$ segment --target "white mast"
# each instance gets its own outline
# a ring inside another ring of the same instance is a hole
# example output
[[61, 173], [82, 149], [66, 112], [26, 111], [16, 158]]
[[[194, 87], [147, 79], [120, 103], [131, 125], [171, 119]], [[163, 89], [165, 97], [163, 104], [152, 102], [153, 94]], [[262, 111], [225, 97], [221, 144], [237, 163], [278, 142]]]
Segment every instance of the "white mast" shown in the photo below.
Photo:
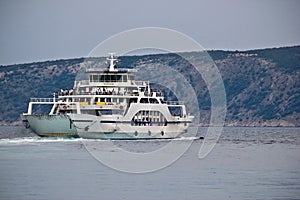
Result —
[[111, 72], [115, 72], [118, 70], [115, 69], [116, 63], [116, 62], [119, 60], [114, 57], [115, 53], [109, 53], [110, 57], [109, 55], [109, 58], [106, 59], [109, 61], [109, 71]]

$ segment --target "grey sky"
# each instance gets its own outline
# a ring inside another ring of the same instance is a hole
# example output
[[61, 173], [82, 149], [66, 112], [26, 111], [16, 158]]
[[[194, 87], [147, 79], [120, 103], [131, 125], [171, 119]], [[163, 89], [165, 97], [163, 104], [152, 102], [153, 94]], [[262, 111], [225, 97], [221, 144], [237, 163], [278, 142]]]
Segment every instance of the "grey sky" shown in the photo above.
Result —
[[104, 1], [56, 0], [0, 0], [0, 64], [8, 64], [19, 63], [67, 58], [84, 57], [100, 42], [117, 33], [133, 28], [154, 26], [174, 29], [190, 36], [207, 49], [218, 49], [241, 50], [259, 48], [288, 46], [300, 44], [300, 0], [216, 0], [174, 1], [150, 0], [118, 1], [108, 0]]

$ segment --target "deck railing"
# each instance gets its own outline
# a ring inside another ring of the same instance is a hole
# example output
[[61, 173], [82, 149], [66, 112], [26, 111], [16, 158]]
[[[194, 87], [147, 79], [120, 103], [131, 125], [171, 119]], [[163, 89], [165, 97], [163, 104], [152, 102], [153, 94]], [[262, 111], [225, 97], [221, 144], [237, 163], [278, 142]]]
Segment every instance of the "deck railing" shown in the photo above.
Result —
[[54, 98], [30, 98], [30, 102], [56, 102]]
[[182, 105], [185, 103], [182, 101], [166, 101], [166, 104], [171, 105]]

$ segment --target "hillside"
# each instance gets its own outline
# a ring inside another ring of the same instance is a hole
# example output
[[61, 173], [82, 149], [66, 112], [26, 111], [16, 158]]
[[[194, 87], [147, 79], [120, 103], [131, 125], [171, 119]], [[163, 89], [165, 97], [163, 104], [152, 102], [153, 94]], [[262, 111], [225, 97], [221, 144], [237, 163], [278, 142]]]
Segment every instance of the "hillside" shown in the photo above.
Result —
[[[208, 52], [215, 62], [223, 78], [227, 97], [227, 109], [226, 125], [231, 126], [300, 126], [300, 46], [290, 47], [245, 51], [241, 52], [237, 51], [210, 51]], [[79, 58], [77, 59], [71, 59], [50, 61], [4, 66], [0, 66], [0, 124], [20, 124], [19, 114], [27, 111], [27, 105], [30, 97], [51, 97], [53, 92], [57, 92], [61, 88], [72, 88], [75, 77], [79, 69], [87, 65], [96, 65], [99, 61], [102, 62], [104, 58]], [[159, 63], [170, 66], [182, 73], [185, 77], [194, 87], [198, 97], [201, 114], [201, 119], [199, 123], [202, 125], [208, 125], [210, 111], [210, 97], [205, 84], [201, 77], [195, 77], [190, 65], [175, 54], [161, 54], [157, 55], [148, 55], [140, 56], [120, 57], [120, 61], [119, 66], [133, 67], [144, 64]], [[192, 57], [193, 53], [184, 53]]]

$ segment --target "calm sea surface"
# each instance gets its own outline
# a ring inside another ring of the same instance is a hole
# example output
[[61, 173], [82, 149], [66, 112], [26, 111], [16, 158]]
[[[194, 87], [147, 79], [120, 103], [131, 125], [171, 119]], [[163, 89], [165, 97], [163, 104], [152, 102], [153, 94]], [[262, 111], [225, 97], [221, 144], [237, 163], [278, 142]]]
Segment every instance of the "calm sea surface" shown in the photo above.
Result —
[[[187, 137], [174, 141], [179, 146], [184, 143], [193, 140], [192, 145], [177, 161], [165, 168], [150, 173], [136, 174], [121, 172], [106, 166], [92, 156], [83, 145], [88, 140], [76, 139], [40, 138], [21, 127], [5, 127], [0, 127], [0, 199], [32, 200], [39, 199], [131, 199], [243, 199], [300, 199], [300, 128], [224, 128], [221, 137], [212, 152], [202, 160], [198, 159], [198, 152], [204, 140]], [[171, 141], [168, 140], [147, 140], [142, 141], [118, 141], [114, 143], [117, 148], [123, 148], [128, 151], [145, 152], [163, 147]], [[206, 128], [200, 128], [197, 136], [205, 136]], [[99, 145], [105, 146], [108, 141], [99, 141]], [[114, 152], [113, 147], [108, 150]]]

